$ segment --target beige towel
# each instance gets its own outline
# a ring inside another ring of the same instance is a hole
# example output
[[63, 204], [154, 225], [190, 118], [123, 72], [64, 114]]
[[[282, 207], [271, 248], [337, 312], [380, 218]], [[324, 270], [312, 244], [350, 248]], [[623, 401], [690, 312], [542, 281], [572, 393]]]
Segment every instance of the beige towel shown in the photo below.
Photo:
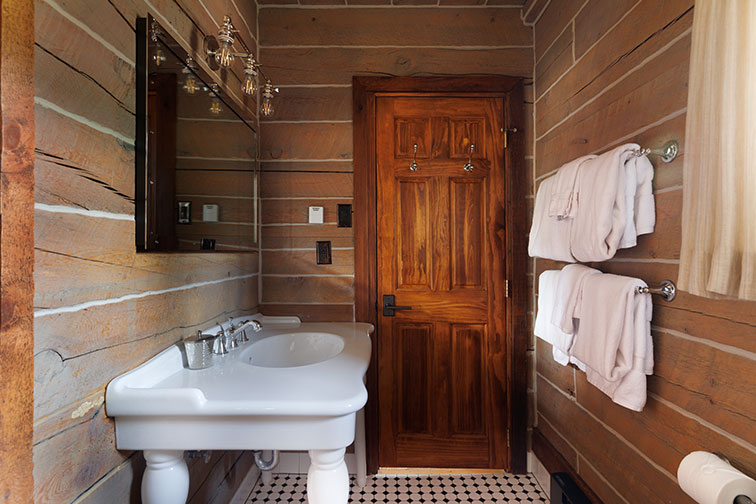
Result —
[[582, 286], [582, 301], [579, 314], [579, 324], [571, 354], [585, 364], [587, 380], [608, 395], [614, 402], [632, 410], [641, 411], [646, 403], [646, 376], [653, 373], [653, 344], [650, 331], [652, 304], [650, 294], [636, 294], [637, 287], [647, 285], [642, 280], [610, 274], [585, 276]]

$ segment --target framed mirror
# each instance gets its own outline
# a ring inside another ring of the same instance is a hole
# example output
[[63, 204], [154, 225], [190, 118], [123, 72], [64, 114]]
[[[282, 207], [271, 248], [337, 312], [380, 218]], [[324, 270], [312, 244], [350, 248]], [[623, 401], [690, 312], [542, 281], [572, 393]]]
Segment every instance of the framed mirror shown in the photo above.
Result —
[[137, 19], [137, 36], [136, 219], [136, 248], [141, 252], [250, 252], [258, 248], [258, 179], [257, 133], [251, 121], [246, 121], [231, 99], [227, 98], [209, 75], [202, 71], [181, 46], [152, 17]]

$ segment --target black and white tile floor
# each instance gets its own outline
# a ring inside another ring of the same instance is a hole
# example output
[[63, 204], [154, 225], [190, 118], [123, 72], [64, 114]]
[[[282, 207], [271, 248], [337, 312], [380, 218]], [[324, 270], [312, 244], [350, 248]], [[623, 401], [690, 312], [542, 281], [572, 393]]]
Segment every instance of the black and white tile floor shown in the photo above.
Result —
[[[468, 504], [511, 503], [549, 503], [548, 499], [532, 475], [486, 474], [477, 475], [369, 477], [365, 488], [359, 488], [352, 477], [350, 504], [383, 503], [388, 504], [421, 503], [426, 504], [439, 503]], [[274, 474], [272, 484], [264, 485], [259, 482], [245, 502], [248, 504], [291, 503], [306, 504], [306, 474]]]

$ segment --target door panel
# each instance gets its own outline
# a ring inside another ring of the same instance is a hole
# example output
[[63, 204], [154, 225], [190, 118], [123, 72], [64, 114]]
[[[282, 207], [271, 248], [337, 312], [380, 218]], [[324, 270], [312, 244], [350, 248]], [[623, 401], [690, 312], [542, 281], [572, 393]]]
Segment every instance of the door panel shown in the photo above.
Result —
[[[491, 332], [491, 327], [501, 327], [502, 303], [491, 287], [504, 283], [499, 244], [504, 206], [503, 139], [500, 134], [504, 110], [502, 98], [404, 97], [388, 96], [376, 99], [376, 131], [378, 270], [378, 295], [395, 294], [397, 305], [411, 306], [413, 310], [397, 311], [394, 317], [379, 316], [378, 345], [380, 419], [380, 465], [385, 466], [458, 467], [503, 467], [505, 461], [495, 455], [494, 439], [501, 440], [502, 418], [506, 418], [506, 402], [498, 400], [494, 409], [491, 396], [506, 387], [490, 371], [501, 367], [489, 361], [504, 335]], [[410, 171], [414, 143], [418, 143], [417, 171]], [[472, 172], [463, 169], [474, 143]]]
[[451, 256], [453, 288], [463, 288], [467, 287], [485, 289], [483, 282], [485, 274], [484, 254], [485, 246], [485, 231], [484, 227], [485, 211], [485, 199], [483, 179], [450, 179], [452, 200], [450, 212], [451, 216], [452, 239]]
[[396, 289], [409, 288], [430, 288], [431, 251], [430, 246], [430, 213], [428, 179], [399, 179], [398, 184], [396, 211], [397, 215], [397, 268], [398, 275]]

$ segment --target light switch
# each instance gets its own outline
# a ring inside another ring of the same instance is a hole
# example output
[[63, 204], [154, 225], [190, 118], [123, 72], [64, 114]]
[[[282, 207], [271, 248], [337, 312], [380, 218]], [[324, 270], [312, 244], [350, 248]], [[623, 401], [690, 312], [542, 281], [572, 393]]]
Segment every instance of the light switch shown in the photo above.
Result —
[[203, 222], [218, 222], [219, 218], [218, 213], [219, 215], [219, 208], [217, 204], [204, 204], [203, 207]]
[[324, 214], [323, 207], [319, 206], [309, 206], [309, 218], [308, 222], [311, 224], [324, 224]]

